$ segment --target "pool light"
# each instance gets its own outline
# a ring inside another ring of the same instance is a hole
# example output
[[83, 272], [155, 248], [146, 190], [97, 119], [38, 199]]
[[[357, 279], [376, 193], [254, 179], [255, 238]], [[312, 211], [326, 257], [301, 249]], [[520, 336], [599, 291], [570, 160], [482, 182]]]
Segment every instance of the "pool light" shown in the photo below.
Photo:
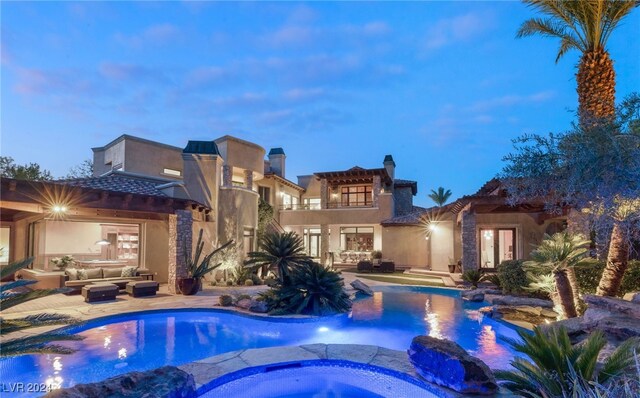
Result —
[[328, 332], [330, 329], [327, 327], [323, 326], [318, 328], [318, 332], [325, 333], [323, 332]]

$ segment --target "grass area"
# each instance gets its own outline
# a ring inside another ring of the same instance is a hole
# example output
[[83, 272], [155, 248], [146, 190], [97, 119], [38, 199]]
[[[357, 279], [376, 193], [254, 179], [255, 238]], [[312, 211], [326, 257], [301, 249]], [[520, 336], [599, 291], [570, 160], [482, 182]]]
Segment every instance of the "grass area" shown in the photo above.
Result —
[[394, 283], [398, 284], [409, 285], [430, 286], [443, 287], [445, 286], [440, 278], [413, 277], [405, 276], [396, 276], [397, 272], [393, 274], [359, 274], [357, 275], [359, 278], [382, 282]]

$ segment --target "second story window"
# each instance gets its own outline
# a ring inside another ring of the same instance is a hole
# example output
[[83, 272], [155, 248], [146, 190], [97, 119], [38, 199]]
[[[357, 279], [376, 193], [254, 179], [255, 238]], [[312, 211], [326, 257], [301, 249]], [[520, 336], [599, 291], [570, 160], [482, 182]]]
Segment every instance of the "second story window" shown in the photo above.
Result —
[[270, 187], [266, 187], [260, 186], [258, 188], [258, 192], [261, 199], [267, 203], [271, 204], [270, 195]]
[[317, 210], [321, 209], [321, 202], [320, 198], [305, 198], [303, 199], [304, 209], [311, 210]]
[[348, 206], [371, 206], [373, 202], [372, 199], [372, 186], [369, 185], [365, 186], [349, 186], [341, 188], [341, 204], [343, 207]]

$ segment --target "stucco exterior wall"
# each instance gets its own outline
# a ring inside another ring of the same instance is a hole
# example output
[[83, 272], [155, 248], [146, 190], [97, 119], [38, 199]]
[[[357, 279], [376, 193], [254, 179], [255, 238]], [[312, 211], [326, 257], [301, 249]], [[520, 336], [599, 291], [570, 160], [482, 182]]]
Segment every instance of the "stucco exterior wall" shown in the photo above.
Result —
[[183, 172], [182, 150], [162, 145], [155, 145], [148, 143], [131, 140], [124, 141], [126, 147], [125, 154], [125, 164], [124, 171], [152, 176], [166, 178], [179, 179], [182, 177], [163, 173], [164, 168], [167, 168]]
[[265, 149], [255, 144], [229, 136], [225, 136], [216, 140], [219, 152], [225, 161], [225, 165], [244, 170], [250, 170], [260, 176], [254, 176], [254, 180], [258, 180], [264, 173], [264, 165]]
[[382, 246], [381, 250], [384, 258], [392, 259], [397, 266], [416, 267], [426, 267], [429, 261], [428, 254], [428, 242], [425, 238], [425, 232], [423, 227], [413, 226], [396, 226], [392, 227], [382, 227]]
[[229, 257], [225, 262], [224, 267], [232, 267], [241, 263], [244, 259], [244, 247], [243, 236], [245, 228], [251, 228], [255, 230], [257, 228], [258, 206], [258, 200], [259, 196], [256, 192], [240, 188], [226, 188], [222, 187], [219, 192], [218, 217], [218, 240], [223, 243], [233, 239], [236, 243], [235, 248], [236, 258]]
[[379, 198], [379, 208], [346, 208], [332, 209], [310, 210], [284, 210], [280, 212], [280, 225], [319, 225], [326, 224], [328, 225], [337, 224], [343, 225], [348, 224], [354, 225], [371, 224], [380, 224], [380, 222], [393, 216], [393, 199], [391, 194], [381, 194]]
[[141, 266], [148, 269], [157, 274], [155, 280], [161, 283], [166, 283], [168, 280], [168, 262], [169, 232], [168, 223], [165, 221], [145, 221], [142, 226], [142, 257], [140, 262]]

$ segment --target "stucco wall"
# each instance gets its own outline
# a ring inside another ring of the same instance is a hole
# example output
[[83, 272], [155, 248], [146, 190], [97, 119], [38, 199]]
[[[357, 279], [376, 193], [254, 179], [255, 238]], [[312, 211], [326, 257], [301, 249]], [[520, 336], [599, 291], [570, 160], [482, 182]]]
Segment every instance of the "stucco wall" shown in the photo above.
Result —
[[[261, 177], [264, 173], [264, 162], [265, 152], [264, 148], [252, 143], [232, 137], [226, 136], [215, 140], [222, 157], [225, 161], [225, 165], [245, 170], [250, 170]], [[257, 176], [255, 179], [259, 179]]]
[[235, 246], [237, 255], [236, 258], [229, 257], [223, 266], [227, 267], [231, 267], [241, 263], [244, 258], [243, 254], [244, 250], [243, 238], [244, 228], [257, 228], [258, 206], [258, 200], [259, 196], [256, 192], [240, 188], [220, 188], [219, 197], [218, 226], [218, 238], [220, 242], [225, 242], [232, 239], [236, 242]]
[[428, 264], [428, 242], [425, 238], [425, 232], [423, 227], [411, 226], [404, 226], [400, 227], [382, 227], [382, 249], [383, 257], [393, 260], [397, 266], [420, 267], [426, 267]]
[[126, 149], [125, 154], [125, 171], [130, 172], [165, 178], [170, 178], [179, 179], [182, 177], [164, 174], [162, 169], [167, 168], [183, 172], [182, 150], [162, 145], [157, 145], [131, 140], [125, 140]]
[[147, 221], [142, 224], [143, 238], [141, 265], [150, 270], [157, 273], [156, 280], [162, 283], [166, 283], [168, 279], [169, 233], [167, 221]]
[[353, 225], [364, 224], [378, 224], [382, 221], [392, 217], [393, 213], [393, 200], [391, 194], [381, 194], [379, 198], [379, 208], [347, 208], [333, 209], [311, 210], [302, 210], [280, 211], [280, 224], [284, 226], [287, 225], [296, 225], [349, 224]]
[[448, 272], [448, 266], [450, 262], [449, 258], [454, 258], [454, 222], [449, 220], [435, 223], [434, 229], [429, 231], [430, 257], [431, 270], [435, 271]]

